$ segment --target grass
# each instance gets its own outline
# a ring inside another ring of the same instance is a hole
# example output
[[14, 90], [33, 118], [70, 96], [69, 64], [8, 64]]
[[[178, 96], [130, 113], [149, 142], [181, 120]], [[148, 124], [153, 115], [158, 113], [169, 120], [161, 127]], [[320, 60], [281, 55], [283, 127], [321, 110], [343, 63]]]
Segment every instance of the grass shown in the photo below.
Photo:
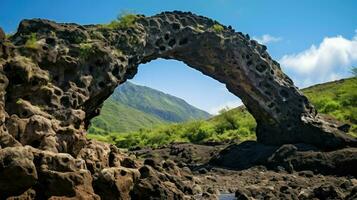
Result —
[[108, 24], [106, 24], [102, 25], [102, 27], [110, 29], [119, 29], [131, 27], [135, 27], [135, 22], [138, 18], [139, 20], [139, 16], [134, 14], [128, 13], [122, 13], [116, 19], [112, 21]]
[[110, 97], [105, 103], [102, 110], [102, 114], [91, 121], [92, 125], [88, 132], [90, 133], [97, 134], [106, 135], [110, 133], [116, 134], [120, 132], [127, 132], [133, 130], [137, 130], [141, 128], [148, 127], [152, 127], [166, 123], [164, 121], [154, 116], [150, 115], [146, 113], [117, 102]]
[[[175, 142], [181, 142], [202, 143], [208, 141], [221, 141], [238, 139], [242, 141], [255, 139], [255, 131], [256, 123], [251, 114], [242, 106], [231, 110], [223, 110], [219, 115], [207, 120], [199, 120], [182, 123], [163, 125], [153, 128], [147, 128], [120, 134], [112, 133], [106, 136], [95, 136], [89, 135], [89, 137], [114, 144], [121, 148], [125, 148], [150, 146], [155, 147]], [[303, 92], [314, 105], [319, 112], [330, 115], [340, 120], [352, 124], [349, 134], [357, 137], [357, 77], [343, 80], [317, 85], [302, 90]]]
[[352, 125], [350, 132], [351, 135], [357, 136], [357, 78], [352, 78], [339, 81], [332, 82], [328, 84], [322, 84], [307, 88], [303, 90], [304, 94], [308, 97], [318, 111], [322, 113], [330, 115], [341, 121], [349, 123]]
[[219, 33], [223, 31], [224, 29], [225, 28], [221, 25], [219, 24], [215, 24], [212, 26], [212, 30], [217, 33]]
[[26, 49], [27, 48], [34, 49], [38, 49], [38, 47], [36, 33], [31, 33], [30, 37], [28, 38], [25, 44]]

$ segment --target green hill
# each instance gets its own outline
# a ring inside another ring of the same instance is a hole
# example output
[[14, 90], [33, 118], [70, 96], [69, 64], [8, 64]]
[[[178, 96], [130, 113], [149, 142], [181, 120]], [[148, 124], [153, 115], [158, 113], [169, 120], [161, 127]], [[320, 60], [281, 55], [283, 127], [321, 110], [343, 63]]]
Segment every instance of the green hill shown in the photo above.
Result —
[[126, 132], [140, 129], [141, 128], [146, 128], [153, 127], [160, 124], [164, 124], [164, 121], [156, 117], [136, 109], [128, 106], [119, 102], [117, 102], [110, 97], [105, 103], [101, 111], [101, 115], [95, 118], [91, 122], [92, 124], [89, 130], [89, 133], [96, 134], [105, 134], [113, 132]]
[[[112, 135], [107, 137], [97, 138], [117, 145], [117, 146], [125, 148], [137, 146], [156, 146], [166, 144], [172, 142], [182, 141], [196, 143], [201, 143], [207, 141], [220, 141], [236, 139], [242, 140], [255, 139], [255, 131], [256, 123], [254, 119], [244, 106], [229, 110], [223, 111], [218, 115], [206, 120], [199, 120], [183, 123], [179, 123], [167, 125], [163, 125], [153, 128], [142, 129], [138, 131], [117, 135]], [[315, 106], [319, 112], [329, 115], [352, 125], [349, 134], [357, 136], [357, 78], [350, 78], [337, 81], [316, 85], [302, 90], [303, 92]]]
[[354, 78], [344, 79], [336, 81], [323, 84], [319, 84], [305, 89], [303, 89], [303, 93], [310, 99], [317, 110], [321, 113], [327, 114], [332, 116], [339, 120], [352, 124], [351, 132], [357, 134], [357, 77]]
[[196, 119], [206, 119], [211, 116], [206, 112], [196, 108], [181, 99], [165, 93], [143, 86], [136, 85], [130, 82], [126, 82], [116, 89], [109, 99], [105, 101], [100, 115], [95, 118], [91, 121], [92, 124], [89, 130], [89, 133], [96, 134], [103, 134], [125, 132], [138, 130], [141, 128], [151, 128], [158, 125], [175, 122], [183, 122]]

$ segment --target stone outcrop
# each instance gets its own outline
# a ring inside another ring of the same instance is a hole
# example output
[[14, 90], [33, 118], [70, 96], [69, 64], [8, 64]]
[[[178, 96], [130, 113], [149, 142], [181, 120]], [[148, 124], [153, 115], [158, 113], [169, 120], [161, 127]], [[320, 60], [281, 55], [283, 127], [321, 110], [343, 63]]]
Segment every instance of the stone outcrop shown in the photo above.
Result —
[[[117, 86], [135, 75], [140, 64], [159, 58], [179, 60], [207, 75], [225, 84], [229, 91], [240, 97], [257, 122], [257, 138], [260, 143], [279, 145], [286, 143], [308, 143], [323, 149], [336, 149], [348, 146], [356, 146], [356, 140], [345, 135], [336, 124], [323, 119], [316, 111], [303, 94], [294, 86], [292, 81], [281, 71], [279, 64], [270, 57], [265, 46], [259, 44], [245, 35], [208, 18], [178, 11], [164, 13], [150, 17], [138, 16], [132, 24], [115, 28], [102, 25], [91, 25], [83, 26], [75, 24], [57, 23], [42, 19], [23, 20], [15, 34], [8, 39], [0, 30], [0, 186], [10, 184], [0, 188], [1, 198], [20, 195], [39, 198], [62, 197], [99, 199], [109, 193], [120, 194], [118, 198], [125, 198], [129, 195], [140, 198], [144, 191], [152, 191], [159, 196], [165, 194], [172, 199], [184, 197], [186, 190], [173, 183], [179, 179], [168, 176], [162, 179], [160, 169], [152, 169], [132, 160], [113, 146], [87, 140], [85, 135], [91, 119], [99, 114], [102, 103], [108, 98]], [[9, 178], [14, 175], [23, 181], [17, 182]], [[109, 183], [112, 190], [103, 187]], [[122, 172], [124, 179], [118, 179]]]
[[229, 146], [220, 152], [210, 160], [209, 164], [213, 166], [217, 166], [230, 169], [241, 170], [248, 169], [258, 165], [262, 165], [274, 170], [284, 169], [289, 172], [309, 170], [319, 174], [330, 175], [350, 176], [357, 177], [357, 173], [355, 169], [357, 165], [357, 148], [346, 148], [334, 151], [324, 152], [320, 151], [314, 146], [303, 144], [288, 144], [280, 146], [270, 146], [258, 143], [254, 141], [247, 141], [239, 144], [234, 144]]

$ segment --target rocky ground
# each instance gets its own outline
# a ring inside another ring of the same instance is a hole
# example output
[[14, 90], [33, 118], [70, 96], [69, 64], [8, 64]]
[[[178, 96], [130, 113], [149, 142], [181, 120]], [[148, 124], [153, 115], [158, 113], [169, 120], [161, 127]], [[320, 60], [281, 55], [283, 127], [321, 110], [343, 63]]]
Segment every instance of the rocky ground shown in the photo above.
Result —
[[[244, 143], [237, 149], [238, 144], [195, 145], [195, 144], [182, 143], [172, 144], [161, 148], [153, 149], [147, 148], [138, 150], [134, 150], [130, 152], [140, 158], [153, 163], [159, 163], [165, 160], [172, 160], [179, 167], [185, 171], [190, 172], [193, 180], [198, 185], [194, 188], [202, 193], [202, 196], [196, 196], [197, 199], [215, 199], [219, 198], [221, 194], [234, 193], [237, 199], [357, 199], [357, 183], [356, 174], [354, 169], [357, 165], [356, 161], [356, 149], [347, 149], [354, 152], [350, 163], [346, 164], [350, 166], [350, 170], [339, 176], [332, 173], [322, 174], [318, 172], [328, 172], [327, 168], [332, 167], [330, 163], [320, 164], [325, 162], [323, 157], [328, 157], [328, 153], [314, 158], [314, 165], [306, 166], [306, 170], [295, 170], [293, 166], [301, 166], [296, 163], [289, 167], [283, 161], [274, 167], [261, 159], [259, 165], [248, 161], [248, 157], [243, 157], [247, 162], [236, 162], [239, 160], [237, 151], [249, 152], [250, 158], [254, 158], [253, 153], [263, 154], [266, 153], [276, 156], [277, 152], [284, 150], [284, 148], [277, 148], [275, 151], [267, 152], [268, 146], [264, 151], [262, 147], [256, 147], [253, 142]], [[314, 152], [310, 149], [305, 149], [307, 155]], [[339, 166], [347, 171], [348, 167]], [[217, 165], [217, 159], [219, 159], [219, 165]], [[235, 163], [234, 167], [230, 163]]]

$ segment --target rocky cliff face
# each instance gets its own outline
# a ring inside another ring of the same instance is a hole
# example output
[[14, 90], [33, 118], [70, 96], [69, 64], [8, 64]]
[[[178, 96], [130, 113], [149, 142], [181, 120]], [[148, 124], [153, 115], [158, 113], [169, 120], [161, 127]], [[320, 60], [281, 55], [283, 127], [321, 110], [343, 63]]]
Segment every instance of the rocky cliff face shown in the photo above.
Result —
[[[36, 198], [48, 198], [52, 196], [82, 197], [105, 198], [108, 192], [118, 192], [121, 199], [126, 199], [132, 190], [132, 195], [142, 195], [141, 191], [150, 192], [157, 195], [170, 194], [174, 198], [183, 198], [184, 190], [173, 183], [173, 178], [159, 170], [141, 165], [127, 157], [116, 148], [107, 144], [88, 141], [85, 136], [91, 118], [99, 114], [103, 101], [108, 98], [117, 86], [135, 75], [138, 65], [157, 58], [177, 59], [225, 84], [230, 91], [241, 98], [258, 123], [257, 134], [258, 141], [266, 144], [307, 143], [326, 149], [335, 149], [350, 145], [355, 146], [357, 141], [343, 134], [335, 124], [326, 121], [319, 117], [313, 107], [281, 70], [278, 63], [270, 58], [265, 47], [252, 40], [248, 36], [221, 25], [210, 19], [189, 13], [177, 12], [169, 12], [150, 17], [137, 16], [135, 21], [128, 26], [115, 28], [99, 25], [82, 26], [75, 24], [59, 24], [51, 21], [36, 19], [22, 21], [16, 34], [8, 38], [0, 31], [0, 146], [0, 165], [1, 181], [0, 194], [4, 197], [19, 195], [36, 196]], [[107, 184], [114, 188], [107, 192]], [[156, 178], [163, 176], [167, 178]]]

